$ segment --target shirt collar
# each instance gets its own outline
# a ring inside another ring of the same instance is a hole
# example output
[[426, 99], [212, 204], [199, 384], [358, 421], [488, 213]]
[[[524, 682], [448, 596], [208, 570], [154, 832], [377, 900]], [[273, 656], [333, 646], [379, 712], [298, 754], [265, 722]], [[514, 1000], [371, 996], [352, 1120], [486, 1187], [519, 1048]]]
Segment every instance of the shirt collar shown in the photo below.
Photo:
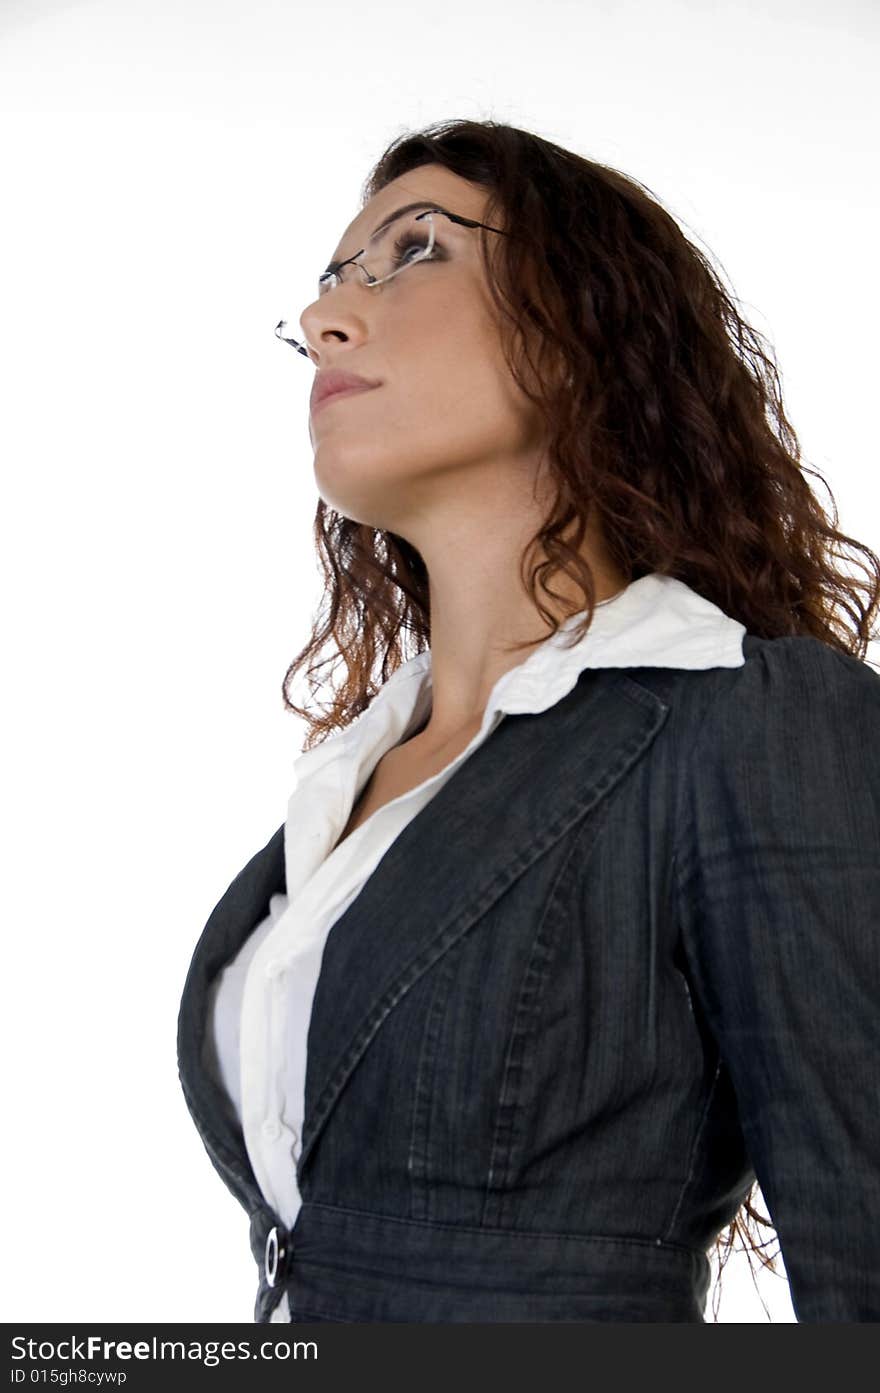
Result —
[[[550, 708], [571, 691], [584, 668], [648, 666], [689, 669], [742, 666], [742, 640], [747, 628], [680, 580], [654, 571], [632, 582], [609, 599], [598, 603], [588, 632], [571, 646], [568, 636], [585, 614], [584, 609], [561, 623], [561, 627], [497, 680], [488, 698], [483, 727], [498, 713], [537, 713]], [[294, 765], [298, 785], [319, 772], [330, 761], [358, 746], [391, 748], [422, 722], [431, 705], [431, 654], [429, 648], [405, 662], [394, 671], [365, 710], [349, 726], [299, 756]]]

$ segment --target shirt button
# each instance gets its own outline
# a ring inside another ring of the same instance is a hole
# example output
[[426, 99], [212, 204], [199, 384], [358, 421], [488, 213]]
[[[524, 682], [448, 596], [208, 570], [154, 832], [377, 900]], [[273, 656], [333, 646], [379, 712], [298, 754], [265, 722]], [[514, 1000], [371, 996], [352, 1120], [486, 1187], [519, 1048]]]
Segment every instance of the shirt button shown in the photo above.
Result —
[[280, 976], [285, 970], [285, 965], [282, 959], [276, 958], [272, 958], [265, 964], [265, 975], [268, 980], [274, 979]]
[[276, 1119], [269, 1118], [264, 1121], [262, 1128], [263, 1133], [266, 1138], [272, 1141], [277, 1140], [281, 1133], [280, 1125]]

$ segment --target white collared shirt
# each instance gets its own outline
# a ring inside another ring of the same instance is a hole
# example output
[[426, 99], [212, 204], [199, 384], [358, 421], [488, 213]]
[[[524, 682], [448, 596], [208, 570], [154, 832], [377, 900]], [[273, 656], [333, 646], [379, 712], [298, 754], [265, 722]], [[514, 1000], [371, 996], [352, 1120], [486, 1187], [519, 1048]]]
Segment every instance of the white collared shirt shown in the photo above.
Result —
[[[289, 1228], [301, 1207], [294, 1166], [300, 1154], [304, 1109], [307, 1031], [326, 938], [399, 833], [508, 714], [535, 713], [549, 709], [571, 691], [583, 669], [649, 666], [694, 669], [742, 666], [745, 627], [679, 580], [651, 572], [597, 606], [588, 633], [569, 650], [560, 641], [580, 616], [576, 615], [497, 680], [489, 696], [479, 732], [443, 770], [378, 809], [336, 847], [355, 802], [381, 757], [417, 729], [430, 714], [432, 695], [430, 649], [400, 665], [353, 724], [298, 757], [294, 764], [295, 786], [288, 803], [284, 847], [286, 892], [272, 895], [268, 913], [214, 983], [209, 998], [211, 1029], [207, 1032], [205, 1062], [225, 1088], [242, 1123], [248, 1156], [265, 1200]], [[286, 1294], [270, 1319], [290, 1320]]]

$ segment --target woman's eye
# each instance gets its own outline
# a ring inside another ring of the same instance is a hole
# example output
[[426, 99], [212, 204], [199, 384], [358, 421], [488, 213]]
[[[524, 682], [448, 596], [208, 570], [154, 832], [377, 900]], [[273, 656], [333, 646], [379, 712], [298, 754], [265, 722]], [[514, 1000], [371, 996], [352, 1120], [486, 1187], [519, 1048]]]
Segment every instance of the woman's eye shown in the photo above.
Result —
[[413, 239], [411, 235], [405, 234], [397, 239], [394, 245], [394, 266], [398, 266], [406, 260], [406, 254], [411, 250], [415, 250], [423, 254], [418, 259], [434, 259], [434, 254], [441, 249], [436, 241], [431, 253], [426, 257], [424, 253], [428, 244], [426, 239], [420, 242]]

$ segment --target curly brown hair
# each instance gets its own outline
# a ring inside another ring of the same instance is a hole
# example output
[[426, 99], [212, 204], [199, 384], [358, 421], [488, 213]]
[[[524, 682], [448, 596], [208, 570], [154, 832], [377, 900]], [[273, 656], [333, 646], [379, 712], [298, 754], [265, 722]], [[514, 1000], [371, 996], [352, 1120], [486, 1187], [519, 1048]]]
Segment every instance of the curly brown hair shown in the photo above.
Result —
[[[557, 597], [547, 582], [561, 570], [582, 590], [585, 616], [573, 634], [576, 643], [591, 625], [596, 593], [592, 572], [580, 550], [588, 518], [597, 514], [610, 561], [633, 581], [652, 571], [678, 578], [761, 638], [806, 634], [864, 660], [880, 602], [880, 560], [871, 549], [837, 530], [837, 509], [829, 488], [830, 520], [804, 475], [823, 476], [802, 464], [799, 442], [785, 414], [773, 351], [741, 315], [714, 268], [647, 187], [616, 169], [585, 158], [531, 132], [489, 120], [450, 120], [399, 135], [385, 149], [363, 185], [362, 206], [391, 181], [425, 164], [439, 164], [487, 191], [483, 222], [516, 228], [503, 238], [475, 230], [510, 372], [546, 420], [554, 494], [552, 506], [522, 556], [523, 579], [537, 610], [556, 633], [560, 624], [536, 592]], [[284, 706], [307, 722], [306, 749], [353, 722], [400, 664], [430, 646], [429, 576], [419, 552], [401, 536], [348, 519], [319, 500], [313, 529], [325, 590], [309, 640], [290, 665], [281, 686]], [[721, 1272], [739, 1233], [754, 1276], [752, 1252], [773, 1272], [780, 1247], [769, 1257], [754, 1225], [774, 1226], [753, 1204], [758, 1181], [712, 1251], [719, 1261], [712, 1315], [717, 1319]], [[288, 696], [292, 679], [304, 666], [311, 696], [328, 683], [317, 675], [328, 662], [346, 669], [326, 708], [296, 705]], [[867, 579], [856, 579], [834, 562], [844, 545], [861, 553]]]

